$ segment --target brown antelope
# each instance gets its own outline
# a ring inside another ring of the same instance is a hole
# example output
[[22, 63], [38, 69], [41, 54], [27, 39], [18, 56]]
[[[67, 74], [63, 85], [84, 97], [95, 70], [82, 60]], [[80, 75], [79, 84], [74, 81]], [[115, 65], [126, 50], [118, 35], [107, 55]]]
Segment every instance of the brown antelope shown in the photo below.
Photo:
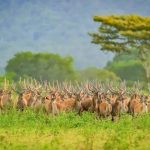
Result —
[[61, 94], [57, 91], [51, 91], [49, 96], [46, 96], [44, 99], [44, 103], [45, 109], [48, 114], [51, 113], [53, 114], [51, 115], [57, 115], [61, 112], [65, 111], [66, 109], [65, 103], [64, 102], [61, 98]]
[[42, 111], [43, 105], [43, 96], [41, 95], [42, 94], [37, 91], [36, 90], [33, 94], [32, 100], [33, 99], [31, 103], [31, 109], [32, 107], [34, 111], [39, 112], [41, 109]]
[[121, 94], [120, 96], [118, 96], [114, 103], [112, 105], [112, 110], [111, 114], [112, 118], [112, 121], [114, 121], [116, 117], [119, 117], [119, 119], [123, 109], [124, 111], [125, 109], [125, 107], [123, 107], [123, 98]]
[[25, 107], [26, 107], [30, 106], [31, 102], [31, 98], [32, 94], [30, 91], [22, 91], [24, 92], [20, 92], [18, 97], [17, 104], [17, 109], [22, 110], [23, 111]]
[[70, 97], [65, 99], [64, 100], [64, 104], [67, 112], [68, 111], [75, 111], [76, 109], [76, 104], [77, 106], [75, 97], [73, 98], [74, 97]]
[[98, 86], [97, 88], [93, 86], [90, 86], [89, 82], [87, 85], [88, 86], [86, 86], [88, 91], [90, 91], [89, 94], [91, 91], [92, 95], [91, 97], [92, 101], [91, 108], [92, 108], [92, 112], [97, 112], [97, 102], [99, 97], [99, 93], [101, 90], [101, 88], [98, 89]]
[[124, 114], [129, 112], [129, 107], [128, 107], [130, 100], [130, 98], [126, 96], [123, 95], [119, 97], [119, 98], [122, 103], [121, 113]]
[[148, 111], [148, 96], [144, 95], [141, 95], [141, 98], [142, 108], [143, 106], [142, 111], [143, 113], [147, 113]]
[[114, 104], [118, 96], [117, 94], [113, 93], [109, 95], [108, 98], [111, 104]]
[[87, 95], [84, 94], [82, 90], [81, 92], [75, 94], [76, 96], [75, 101], [76, 99], [76, 108], [78, 112], [79, 116], [83, 111], [91, 111], [92, 113], [93, 109], [93, 101], [91, 96]]
[[6, 107], [11, 103], [11, 91], [7, 90], [2, 90], [1, 88], [0, 93], [0, 110], [2, 110]]
[[32, 98], [33, 94], [32, 91], [24, 91], [20, 93], [18, 99], [17, 104], [17, 108], [21, 110], [24, 110], [24, 108], [31, 106], [33, 99]]
[[[61, 95], [63, 94], [57, 91], [58, 92], [55, 92], [54, 96], [55, 94], [55, 99], [53, 103], [52, 103], [55, 107], [56, 110], [57, 108], [57, 113], [67, 111], [71, 111], [78, 110], [78, 112], [81, 111], [82, 108], [84, 107], [81, 108], [81, 105], [79, 107], [79, 103], [81, 103], [77, 100], [79, 100], [77, 95], [75, 95], [70, 91], [71, 90], [67, 88], [65, 84], [64, 91], [65, 89], [66, 93], [65, 95]], [[80, 95], [78, 96], [81, 96], [81, 92]], [[53, 106], [52, 109], [53, 111]], [[82, 104], [83, 105], [83, 102]]]
[[117, 99], [113, 105], [112, 103], [112, 112], [111, 113], [112, 117], [112, 121], [114, 121], [117, 116], [120, 118], [122, 107], [122, 101], [121, 103], [120, 99]]
[[113, 94], [112, 98], [111, 95], [109, 98], [110, 102], [112, 105], [112, 113], [111, 111], [112, 121], [114, 121], [116, 117], [119, 117], [120, 118], [121, 113], [125, 113], [128, 112], [128, 107], [129, 99], [126, 97], [124, 95], [126, 91], [126, 87], [124, 83], [123, 84], [124, 87], [120, 87], [119, 90], [117, 87], [117, 90], [112, 89], [112, 87], [108, 89], [110, 89], [110, 90]]
[[133, 117], [138, 115], [143, 112], [147, 112], [147, 103], [146, 99], [143, 99], [143, 96], [141, 99], [140, 95], [136, 94], [133, 94], [129, 103], [129, 111]]
[[107, 101], [107, 97], [106, 93], [100, 93], [99, 97], [96, 104], [96, 109], [99, 117], [101, 117], [105, 118], [111, 115], [112, 109], [112, 105]]
[[52, 112], [52, 103], [53, 101], [51, 96], [45, 96], [43, 99], [43, 101], [44, 109], [47, 114], [51, 114], [54, 110]]
[[75, 111], [77, 108], [77, 103], [76, 99], [75, 92], [72, 92], [71, 89], [65, 88], [66, 93], [64, 97], [62, 98], [64, 102], [64, 104], [66, 108], [67, 111]]
[[[20, 86], [21, 92], [19, 92], [16, 90], [18, 94], [18, 101], [16, 105], [18, 109], [23, 110], [27, 107], [29, 107], [38, 113], [40, 109], [44, 109], [47, 114], [57, 115], [61, 112], [76, 111], [80, 114], [84, 111], [94, 112], [100, 117], [105, 118], [111, 116], [113, 121], [122, 114], [126, 113], [130, 113], [133, 117], [144, 112], [150, 111], [150, 102], [148, 102], [148, 97], [144, 95], [139, 95], [137, 91], [133, 94], [131, 91], [132, 94], [131, 99], [128, 95], [128, 92], [126, 92], [126, 86], [124, 82], [120, 83], [117, 87], [115, 86], [105, 84], [97, 82], [90, 82], [71, 84], [72, 83], [62, 82], [64, 83], [53, 82], [53, 84], [46, 82], [42, 83], [35, 80], [29, 82], [29, 80], [24, 80], [19, 82], [16, 86]], [[4, 90], [0, 90], [0, 110], [4, 109], [10, 102], [11, 98], [11, 92], [7, 91], [6, 80], [5, 83]]]
[[71, 98], [66, 98], [62, 100], [62, 98], [61, 94], [57, 92], [55, 95], [56, 95], [56, 98], [54, 102], [52, 103], [56, 104], [56, 106], [59, 111], [60, 112], [73, 111], [75, 108], [76, 104], [75, 99]]
[[33, 108], [33, 109], [37, 110], [39, 109], [41, 104], [42, 104], [42, 98], [41, 94], [38, 90], [40, 89], [41, 85], [37, 85], [37, 82], [36, 85], [33, 85], [33, 83], [29, 84], [29, 82], [27, 86], [27, 84], [25, 80], [24, 80], [22, 84], [20, 81], [20, 85], [21, 91], [20, 93], [16, 88], [15, 85], [13, 86], [12, 87], [13, 90], [19, 94], [17, 103], [16, 106], [17, 104], [17, 109], [24, 110], [24, 108], [29, 107]]

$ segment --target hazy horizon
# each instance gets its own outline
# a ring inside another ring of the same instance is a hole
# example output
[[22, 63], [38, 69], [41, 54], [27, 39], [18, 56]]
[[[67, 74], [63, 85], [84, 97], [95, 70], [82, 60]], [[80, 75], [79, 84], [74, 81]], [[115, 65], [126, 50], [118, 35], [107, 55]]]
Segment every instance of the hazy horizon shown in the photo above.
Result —
[[90, 32], [96, 31], [98, 24], [92, 21], [92, 16], [97, 15], [127, 14], [138, 14], [148, 16], [150, 15], [150, 0], [144, 0], [146, 1], [138, 0], [134, 1], [126, 0], [127, 1], [121, 0], [93, 0], [75, 0], [77, 1], [69, 0], [0, 0], [0, 64], [0, 68], [4, 68], [8, 59], [9, 59], [17, 52], [22, 51], [45, 52], [57, 53], [61, 55], [71, 55], [74, 59], [76, 68], [85, 68], [91, 66], [99, 67], [103, 67], [107, 62], [107, 61], [112, 59], [113, 55], [112, 53], [106, 53], [99, 51], [100, 47], [96, 45], [90, 43], [91, 39], [87, 33]]

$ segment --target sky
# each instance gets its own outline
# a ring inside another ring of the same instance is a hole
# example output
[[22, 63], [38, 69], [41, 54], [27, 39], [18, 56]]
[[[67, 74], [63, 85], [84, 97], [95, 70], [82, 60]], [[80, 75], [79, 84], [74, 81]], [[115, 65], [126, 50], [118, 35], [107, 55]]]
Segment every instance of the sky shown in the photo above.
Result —
[[150, 0], [0, 0], [0, 71], [4, 68], [10, 58], [16, 53], [22, 51], [44, 52], [57, 53], [63, 56], [69, 55], [74, 58], [74, 63], [75, 67], [80, 69], [93, 66], [94, 67], [104, 67], [109, 60], [111, 60], [114, 54], [100, 51], [100, 46], [91, 44], [91, 38], [87, 33], [96, 31], [99, 24], [94, 22], [91, 18], [95, 15], [101, 15], [124, 14], [137, 14], [145, 16], [150, 16]]

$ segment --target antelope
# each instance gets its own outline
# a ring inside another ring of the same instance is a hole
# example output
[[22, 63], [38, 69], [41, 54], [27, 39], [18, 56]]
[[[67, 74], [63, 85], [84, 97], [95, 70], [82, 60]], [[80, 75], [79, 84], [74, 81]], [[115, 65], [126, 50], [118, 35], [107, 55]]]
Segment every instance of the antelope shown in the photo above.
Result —
[[32, 101], [30, 107], [31, 105], [31, 109], [32, 107], [34, 111], [39, 112], [41, 109], [42, 111], [43, 105], [43, 97], [40, 92], [36, 91], [35, 90], [32, 96], [34, 97], [32, 97]]
[[79, 92], [75, 94], [76, 96], [75, 101], [76, 99], [76, 108], [78, 112], [78, 113], [80, 116], [82, 112], [85, 111], [89, 111], [93, 112], [93, 101], [91, 96], [89, 95], [84, 95], [86, 94], [82, 91]]
[[56, 103], [52, 103], [54, 102], [54, 97], [50, 96], [47, 96], [43, 98], [43, 103], [45, 111], [47, 114], [48, 116], [48, 114], [57, 115], [59, 113], [57, 108], [55, 104]]
[[140, 95], [139, 95], [135, 93], [136, 94], [133, 94], [129, 103], [129, 111], [134, 118], [136, 116], [143, 112], [147, 112], [148, 108], [147, 107], [147, 103], [146, 98], [145, 100], [142, 96], [141, 98]]
[[[112, 93], [113, 91], [113, 97], [110, 97], [110, 101], [112, 105], [112, 111], [111, 113], [112, 119], [113, 122], [117, 116], [118, 117], [120, 118], [121, 113], [125, 113], [128, 112], [128, 105], [129, 101], [127, 97], [124, 96], [124, 95], [126, 91], [126, 87], [127, 86], [123, 85], [125, 87], [120, 87], [119, 89], [115, 90], [111, 88], [109, 88]], [[115, 93], [115, 97], [114, 95]]]
[[9, 105], [10, 105], [12, 101], [11, 100], [12, 93], [10, 88], [9, 87], [9, 80], [8, 83], [5, 77], [3, 88], [1, 89], [0, 90], [0, 110], [4, 110], [4, 108], [5, 108]]
[[29, 107], [32, 103], [32, 99], [33, 101], [32, 96], [33, 96], [32, 93], [33, 95], [32, 91], [27, 91], [29, 90], [21, 92], [20, 91], [17, 103], [17, 109], [22, 110], [23, 112], [24, 108]]
[[96, 108], [99, 117], [101, 117], [105, 118], [111, 115], [112, 109], [112, 105], [108, 102], [106, 93], [101, 93], [100, 92], [99, 97], [97, 101], [96, 106], [97, 110]]
[[53, 114], [51, 115], [58, 115], [60, 112], [67, 111], [67, 108], [68, 110], [70, 105], [66, 102], [68, 102], [67, 100], [63, 101], [65, 100], [62, 100], [62, 95], [57, 91], [53, 92], [55, 91], [51, 91], [49, 96], [46, 96], [44, 100], [44, 103], [45, 109], [48, 114], [51, 113]]
[[0, 93], [0, 109], [2, 110], [6, 107], [11, 103], [11, 91], [7, 90], [2, 90], [1, 88]]
[[71, 91], [72, 90], [65, 87], [64, 90], [65, 88], [66, 94], [63, 98], [62, 98], [64, 102], [64, 104], [66, 108], [66, 110], [71, 111], [75, 111], [77, 108], [77, 103], [76, 99], [75, 92]]
[[112, 117], [112, 121], [113, 121], [116, 119], [114, 118], [118, 116], [120, 118], [122, 107], [122, 101], [121, 103], [120, 99], [119, 100], [118, 98], [112, 106], [112, 112], [111, 113]]
[[[146, 112], [150, 111], [150, 102], [148, 102], [148, 97], [145, 95], [139, 95], [139, 91], [131, 92], [131, 97], [126, 90], [126, 86], [124, 82], [120, 83], [119, 86], [113, 86], [109, 84], [105, 84], [97, 82], [90, 82], [80, 83], [80, 85], [77, 81], [74, 85], [68, 82], [64, 82], [60, 84], [58, 82], [53, 82], [53, 84], [49, 83], [46, 81], [41, 83], [34, 80], [28, 81], [30, 80], [22, 80], [24, 81], [19, 81], [20, 91], [15, 90], [13, 91], [17, 92], [18, 98], [17, 105], [16, 103], [18, 109], [23, 110], [27, 107], [29, 107], [38, 113], [42, 108], [48, 114], [57, 115], [62, 112], [74, 111], [81, 115], [83, 111], [88, 111], [94, 113], [101, 118], [106, 118], [110, 116], [113, 121], [118, 117], [125, 113], [130, 113], [133, 117]], [[0, 110], [3, 110], [11, 101], [11, 90], [7, 90], [6, 85], [6, 80], [5, 82], [5, 86], [0, 92]]]
[[19, 94], [17, 104], [17, 109], [19, 109], [23, 111], [25, 109], [23, 108], [30, 107], [34, 109], [34, 110], [39, 111], [41, 107], [42, 103], [42, 97], [41, 93], [43, 92], [40, 91], [41, 85], [35, 81], [34, 85], [33, 82], [29, 83], [24, 80], [22, 83], [20, 80], [20, 84], [21, 92], [17, 90], [16, 89], [15, 85], [13, 86], [12, 87], [13, 90]]

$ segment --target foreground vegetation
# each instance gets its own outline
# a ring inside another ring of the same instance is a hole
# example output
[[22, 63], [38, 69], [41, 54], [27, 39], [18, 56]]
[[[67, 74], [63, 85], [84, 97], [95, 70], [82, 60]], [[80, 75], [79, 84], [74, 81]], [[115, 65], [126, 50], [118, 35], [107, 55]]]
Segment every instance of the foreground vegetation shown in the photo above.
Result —
[[150, 150], [150, 114], [146, 114], [133, 119], [128, 115], [120, 117], [122, 118], [115, 122], [111, 122], [109, 119], [105, 120], [100, 120], [95, 118], [95, 115], [88, 113], [83, 113], [82, 116], [79, 116], [74, 113], [61, 114], [56, 117], [48, 116], [42, 113], [42, 112], [38, 114], [33, 112], [32, 110], [25, 110], [24, 112], [20, 112], [15, 110], [8, 110], [4, 113], [0, 113], [0, 149], [12, 149], [18, 150], [29, 149], [48, 149], [57, 150], [61, 149], [70, 150], [84, 150], [101, 149], [110, 150], [115, 149], [122, 150], [129, 149]]

